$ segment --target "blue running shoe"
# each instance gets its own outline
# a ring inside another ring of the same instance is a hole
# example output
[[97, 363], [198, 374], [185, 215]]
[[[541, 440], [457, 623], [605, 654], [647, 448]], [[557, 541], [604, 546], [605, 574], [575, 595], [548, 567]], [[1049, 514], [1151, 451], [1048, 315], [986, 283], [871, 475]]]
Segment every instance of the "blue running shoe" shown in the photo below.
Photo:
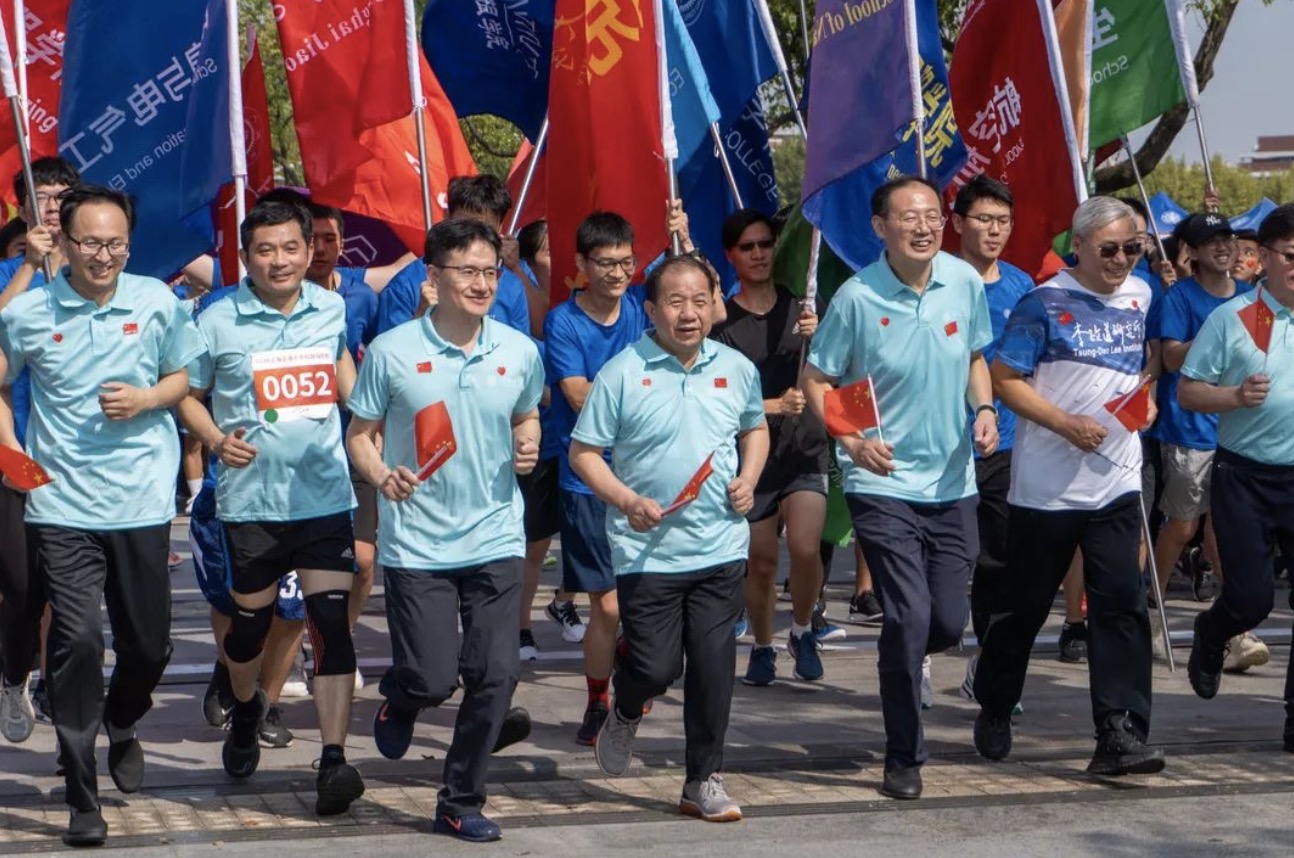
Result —
[[433, 833], [451, 835], [468, 842], [493, 842], [501, 839], [501, 829], [496, 823], [479, 813], [455, 816], [445, 813], [438, 812], [433, 827]]
[[813, 633], [819, 642], [823, 643], [843, 640], [847, 638], [847, 632], [842, 628], [824, 619], [823, 623], [813, 629]]
[[734, 627], [734, 638], [742, 638], [749, 634], [749, 623], [744, 610], [739, 616]]
[[742, 681], [745, 685], [762, 687], [772, 685], [776, 678], [776, 652], [773, 646], [755, 646], [751, 651], [747, 671]]
[[378, 750], [385, 758], [394, 760], [404, 758], [412, 740], [418, 712], [401, 709], [384, 700], [375, 716], [373, 724], [373, 736]]
[[823, 677], [824, 671], [820, 655], [821, 642], [813, 633], [800, 636], [791, 633], [788, 637], [787, 649], [794, 662], [794, 677], [806, 681], [817, 681]]

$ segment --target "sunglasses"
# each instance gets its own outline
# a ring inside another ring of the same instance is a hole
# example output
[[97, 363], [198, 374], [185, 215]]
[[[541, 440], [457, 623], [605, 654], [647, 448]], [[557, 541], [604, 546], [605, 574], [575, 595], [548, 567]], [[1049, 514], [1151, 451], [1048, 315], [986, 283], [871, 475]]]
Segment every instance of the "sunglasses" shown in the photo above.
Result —
[[1119, 244], [1111, 242], [1098, 245], [1096, 249], [1099, 256], [1104, 259], [1113, 259], [1120, 251], [1129, 258], [1141, 255], [1144, 251], [1144, 244], [1139, 240], [1133, 240]]
[[757, 248], [764, 250], [772, 249], [775, 245], [775, 240], [770, 239], [761, 240], [742, 242], [736, 245], [737, 249], [743, 252], [750, 252]]

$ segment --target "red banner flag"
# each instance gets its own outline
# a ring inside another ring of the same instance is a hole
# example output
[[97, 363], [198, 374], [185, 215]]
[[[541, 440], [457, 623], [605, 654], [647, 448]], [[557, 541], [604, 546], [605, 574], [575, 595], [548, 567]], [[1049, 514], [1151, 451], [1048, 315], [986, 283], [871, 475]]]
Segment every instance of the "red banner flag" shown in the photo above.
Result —
[[[418, 152], [404, 52], [405, 34], [402, 5], [391, 1], [371, 5], [375, 12], [356, 11], [355, 0], [320, 0], [314, 3], [284, 3], [278, 24], [306, 180], [314, 200], [386, 222], [410, 250], [420, 254], [425, 236]], [[448, 179], [477, 172], [449, 101], [419, 51], [427, 148], [427, 162], [434, 220], [443, 219]], [[383, 124], [371, 124], [386, 116], [401, 117]]]
[[832, 437], [844, 437], [857, 434], [866, 430], [880, 427], [880, 417], [871, 378], [869, 377], [852, 384], [828, 391], [824, 399], [824, 413], [826, 428]]
[[664, 159], [656, 29], [652, 0], [557, 0], [549, 100], [550, 131], [547, 146], [549, 236], [553, 268], [551, 301], [560, 302], [578, 285], [575, 266], [575, 233], [580, 222], [595, 210], [611, 210], [627, 218], [635, 226], [635, 255], [642, 266], [656, 257], [666, 247], [665, 205], [669, 192]]
[[[70, 0], [26, 0], [25, 17], [27, 81], [27, 110], [29, 121], [29, 144], [33, 160], [58, 155], [58, 121], [61, 95], [64, 39]], [[0, 125], [0, 194], [9, 204], [17, 205], [10, 180], [21, 168], [21, 159], [12, 123], [6, 118]], [[18, 33], [13, 16], [14, 3], [0, 4], [5, 27], [11, 42], [11, 55], [17, 63], [16, 37]]]
[[1127, 429], [1131, 432], [1138, 432], [1146, 426], [1150, 419], [1150, 383], [1147, 381], [1131, 392], [1119, 396], [1104, 405], [1105, 409], [1109, 412]]
[[0, 445], [0, 472], [17, 488], [22, 491], [30, 491], [51, 482], [53, 480], [40, 465], [20, 451]]
[[457, 450], [456, 440], [451, 420], [445, 403], [441, 401], [425, 407], [419, 411], [415, 418], [415, 445], [418, 467], [417, 478], [425, 481], [450, 459]]
[[713, 451], [704, 461], [672, 503], [661, 512], [662, 517], [667, 516], [675, 512], [694, 501], [699, 495], [702, 486], [713, 473], [712, 463]]
[[1017, 214], [1013, 234], [1002, 256], [1029, 273], [1039, 270], [1055, 236], [1069, 229], [1073, 213], [1086, 191], [1050, 0], [972, 0], [966, 9], [951, 65], [950, 80], [955, 116], [968, 148], [968, 163], [946, 192], [950, 201], [967, 180], [981, 171], [1010, 185]]
[[1257, 291], [1255, 302], [1237, 312], [1243, 325], [1253, 339], [1256, 347], [1266, 355], [1269, 351], [1275, 317], [1273, 312], [1262, 297], [1262, 288]]
[[[518, 229], [547, 216], [547, 160], [546, 149], [540, 153], [538, 164], [518, 221]], [[521, 199], [521, 192], [526, 174], [534, 154], [534, 148], [530, 141], [524, 139], [509, 170], [507, 181], [507, 186], [515, 206]]]

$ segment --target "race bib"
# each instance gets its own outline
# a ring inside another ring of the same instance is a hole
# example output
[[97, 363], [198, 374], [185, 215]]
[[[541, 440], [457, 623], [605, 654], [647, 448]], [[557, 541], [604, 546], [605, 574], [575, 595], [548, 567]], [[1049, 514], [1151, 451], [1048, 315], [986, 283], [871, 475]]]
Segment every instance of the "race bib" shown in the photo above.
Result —
[[327, 347], [306, 348], [253, 353], [251, 357], [256, 405], [259, 419], [266, 424], [307, 419], [324, 420], [330, 415], [337, 401], [337, 389], [334, 357]]

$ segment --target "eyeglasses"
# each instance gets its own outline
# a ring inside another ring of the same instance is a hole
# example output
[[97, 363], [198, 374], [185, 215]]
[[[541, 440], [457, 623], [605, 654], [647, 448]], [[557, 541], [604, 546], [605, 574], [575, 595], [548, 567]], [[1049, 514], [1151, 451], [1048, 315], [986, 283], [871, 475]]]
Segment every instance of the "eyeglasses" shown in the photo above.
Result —
[[1013, 219], [1013, 215], [1000, 215], [996, 216], [984, 214], [978, 215], [967, 215], [966, 218], [975, 222], [985, 228], [995, 224], [1001, 228], [1006, 229], [1012, 225]]
[[37, 209], [43, 209], [51, 204], [57, 206], [61, 205], [62, 201], [67, 198], [70, 193], [70, 189], [66, 189], [55, 193], [45, 193], [37, 192], [34, 199]]
[[775, 240], [770, 239], [758, 240], [738, 243], [736, 247], [739, 251], [748, 253], [757, 248], [764, 250], [772, 249], [775, 245]]
[[1128, 258], [1143, 255], [1145, 245], [1137, 239], [1120, 244], [1111, 242], [1103, 243], [1097, 246], [1097, 253], [1103, 259], [1112, 259], [1121, 252]]
[[459, 277], [466, 281], [473, 281], [479, 277], [488, 283], [496, 282], [500, 275], [500, 266], [485, 268], [473, 266], [434, 265], [438, 269], [456, 272]]
[[68, 236], [68, 240], [75, 245], [83, 256], [90, 258], [97, 257], [101, 251], [106, 249], [111, 257], [122, 257], [128, 254], [130, 246], [129, 242], [117, 239], [107, 242], [92, 238], [80, 240]]
[[916, 231], [920, 226], [924, 226], [932, 231], [937, 231], [943, 228], [947, 220], [945, 216], [937, 212], [928, 212], [923, 215], [914, 212], [910, 212], [902, 215], [892, 215], [894, 221], [905, 231]]
[[635, 256], [631, 256], [620, 259], [607, 259], [589, 258], [589, 262], [596, 266], [603, 273], [609, 273], [618, 268], [631, 275], [636, 270], [637, 262]]
[[1294, 266], [1294, 250], [1289, 249], [1285, 250], [1279, 250], [1276, 248], [1269, 245], [1265, 245], [1265, 248], [1277, 256], [1282, 258], [1287, 266]]

